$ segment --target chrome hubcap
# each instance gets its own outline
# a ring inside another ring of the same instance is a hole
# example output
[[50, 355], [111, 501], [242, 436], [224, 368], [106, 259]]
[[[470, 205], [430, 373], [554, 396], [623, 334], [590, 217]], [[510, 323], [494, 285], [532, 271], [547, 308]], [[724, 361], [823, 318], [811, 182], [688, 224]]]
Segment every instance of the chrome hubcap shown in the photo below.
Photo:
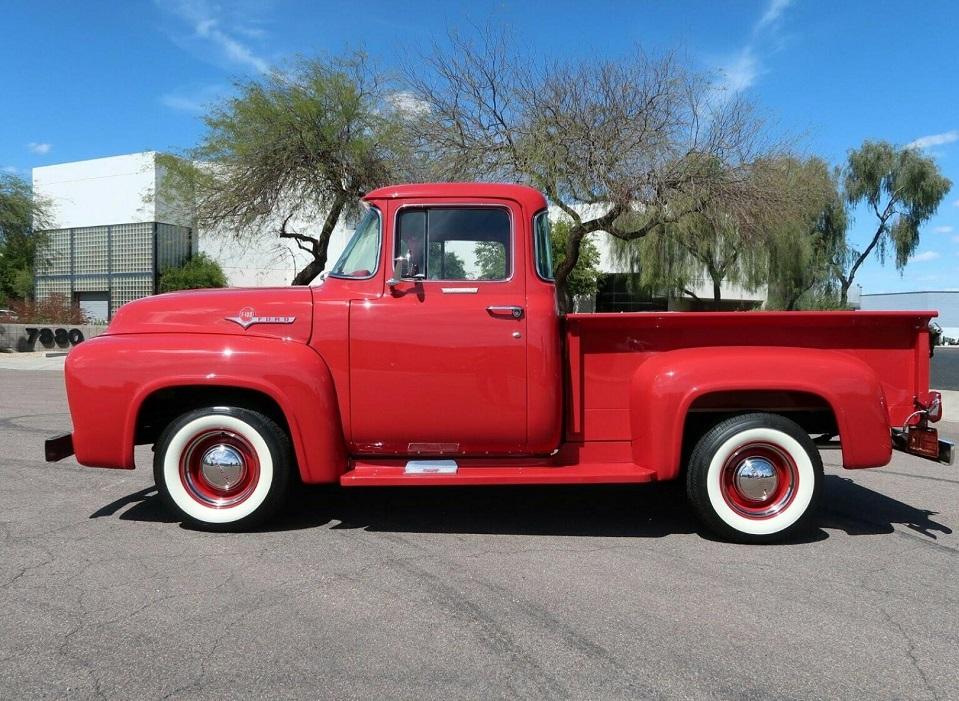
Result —
[[749, 501], [762, 502], [770, 498], [777, 490], [779, 479], [774, 465], [767, 459], [760, 457], [750, 457], [743, 460], [735, 469], [734, 481], [736, 488], [742, 496]]
[[229, 445], [219, 444], [205, 451], [202, 457], [200, 467], [204, 480], [216, 489], [227, 491], [239, 484], [244, 477], [245, 467], [243, 457], [239, 451]]

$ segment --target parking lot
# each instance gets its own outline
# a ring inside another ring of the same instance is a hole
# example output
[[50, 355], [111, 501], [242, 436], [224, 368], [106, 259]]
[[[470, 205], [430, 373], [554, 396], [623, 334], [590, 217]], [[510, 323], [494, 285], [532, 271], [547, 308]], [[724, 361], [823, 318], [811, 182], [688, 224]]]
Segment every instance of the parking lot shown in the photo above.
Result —
[[[135, 472], [100, 470], [42, 460], [42, 438], [70, 427], [60, 371], [0, 370], [0, 698], [481, 698], [959, 698], [959, 470], [897, 454], [891, 466], [876, 471], [843, 472], [829, 453], [821, 527], [799, 542], [764, 547], [721, 544], [699, 531], [673, 485], [624, 487], [352, 490], [312, 488], [301, 491], [283, 519], [265, 532], [214, 535], [186, 529], [168, 519], [153, 490], [150, 447], [139, 447]], [[959, 423], [942, 423], [945, 434], [959, 440]]]

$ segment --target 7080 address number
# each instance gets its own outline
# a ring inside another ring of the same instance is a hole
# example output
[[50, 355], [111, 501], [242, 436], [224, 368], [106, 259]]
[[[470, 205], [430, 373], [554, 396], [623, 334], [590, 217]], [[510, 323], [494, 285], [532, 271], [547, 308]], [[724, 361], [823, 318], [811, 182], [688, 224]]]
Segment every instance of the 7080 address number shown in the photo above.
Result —
[[85, 339], [80, 329], [74, 328], [69, 329], [61, 328], [52, 329], [48, 327], [28, 327], [24, 329], [27, 335], [27, 344], [32, 347], [37, 340], [45, 347], [51, 348], [55, 345], [62, 347], [79, 344]]

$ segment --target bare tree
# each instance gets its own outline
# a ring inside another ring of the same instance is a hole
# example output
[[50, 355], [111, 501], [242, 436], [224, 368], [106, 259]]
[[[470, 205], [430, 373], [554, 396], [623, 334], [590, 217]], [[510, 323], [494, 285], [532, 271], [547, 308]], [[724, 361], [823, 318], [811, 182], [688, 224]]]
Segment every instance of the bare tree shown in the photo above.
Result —
[[518, 53], [504, 35], [487, 29], [475, 44], [454, 34], [446, 48], [436, 47], [425, 60], [428, 70], [408, 70], [411, 94], [425, 108], [408, 124], [418, 165], [436, 178], [453, 179], [516, 180], [539, 188], [571, 221], [564, 256], [555, 273], [562, 288], [577, 262], [583, 237], [602, 230], [623, 241], [639, 239], [704, 208], [707, 202], [724, 201], [729, 212], [754, 208], [756, 197], [777, 195], [758, 191], [747, 167], [761, 150], [762, 123], [742, 99], [719, 95], [707, 79], [688, 70], [672, 53], [655, 58], [638, 51], [624, 60], [538, 64]]

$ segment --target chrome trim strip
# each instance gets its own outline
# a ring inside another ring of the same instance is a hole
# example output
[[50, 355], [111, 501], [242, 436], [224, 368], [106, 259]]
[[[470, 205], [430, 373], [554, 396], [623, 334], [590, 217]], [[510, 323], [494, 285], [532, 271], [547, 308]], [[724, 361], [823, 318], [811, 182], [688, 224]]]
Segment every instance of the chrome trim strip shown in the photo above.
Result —
[[474, 294], [478, 293], [478, 287], [445, 287], [441, 289], [444, 294]]

